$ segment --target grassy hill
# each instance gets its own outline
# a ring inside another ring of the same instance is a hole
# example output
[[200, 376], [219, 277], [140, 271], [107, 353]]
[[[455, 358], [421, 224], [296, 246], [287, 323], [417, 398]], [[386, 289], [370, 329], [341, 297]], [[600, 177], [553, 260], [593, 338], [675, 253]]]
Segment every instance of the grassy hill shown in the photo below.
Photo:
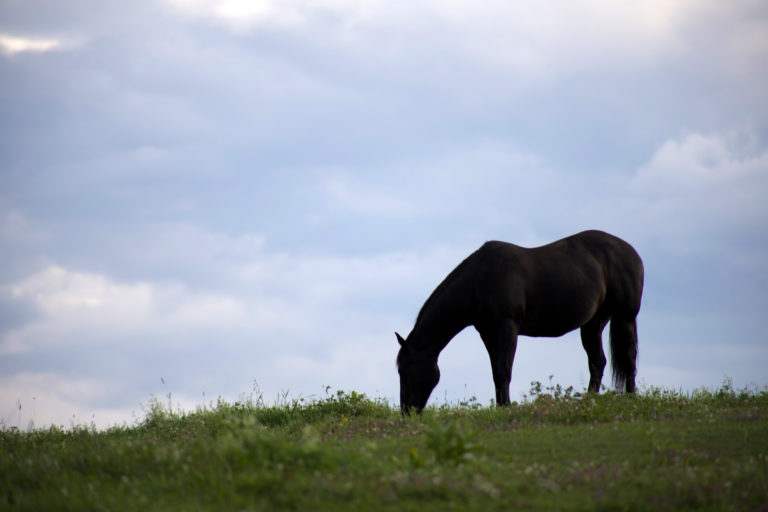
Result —
[[235, 403], [219, 402], [192, 413], [175, 413], [155, 400], [141, 425], [98, 431], [83, 427], [71, 430], [53, 429], [22, 432], [12, 428], [0, 429], [0, 510], [367, 510], [707, 510], [768, 510], [768, 391], [736, 391], [727, 385], [715, 392], [702, 391], [689, 394], [653, 389], [632, 397], [610, 392], [595, 396], [535, 383], [524, 401], [505, 408], [485, 408], [473, 401], [429, 409], [420, 417], [403, 418], [390, 404], [353, 392], [331, 393], [319, 401], [296, 400], [270, 406], [253, 399]]

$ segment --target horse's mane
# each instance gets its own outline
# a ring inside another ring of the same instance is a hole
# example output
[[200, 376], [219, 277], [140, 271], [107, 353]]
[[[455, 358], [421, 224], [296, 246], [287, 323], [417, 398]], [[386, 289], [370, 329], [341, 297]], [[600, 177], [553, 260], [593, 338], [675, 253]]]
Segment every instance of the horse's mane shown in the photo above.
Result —
[[420, 323], [427, 311], [442, 297], [444, 293], [460, 276], [468, 265], [468, 262], [481, 250], [479, 249], [466, 258], [455, 268], [444, 279], [430, 295], [425, 302], [419, 312], [416, 319], [416, 324]]

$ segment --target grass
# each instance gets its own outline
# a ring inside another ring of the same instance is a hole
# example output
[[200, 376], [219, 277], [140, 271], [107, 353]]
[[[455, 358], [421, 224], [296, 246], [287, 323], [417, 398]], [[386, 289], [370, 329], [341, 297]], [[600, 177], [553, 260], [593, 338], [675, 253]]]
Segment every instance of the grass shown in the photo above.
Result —
[[191, 413], [176, 412], [154, 400], [140, 425], [99, 431], [85, 427], [22, 432], [12, 428], [0, 429], [0, 510], [379, 510], [768, 510], [768, 391], [736, 391], [726, 382], [720, 390], [686, 393], [651, 388], [634, 397], [610, 392], [598, 395], [576, 393], [571, 389], [534, 383], [524, 401], [505, 408], [481, 407], [476, 401], [427, 409], [422, 416], [403, 418], [389, 403], [354, 392], [328, 393], [324, 400], [294, 400], [271, 406], [253, 398], [232, 404], [221, 401]]

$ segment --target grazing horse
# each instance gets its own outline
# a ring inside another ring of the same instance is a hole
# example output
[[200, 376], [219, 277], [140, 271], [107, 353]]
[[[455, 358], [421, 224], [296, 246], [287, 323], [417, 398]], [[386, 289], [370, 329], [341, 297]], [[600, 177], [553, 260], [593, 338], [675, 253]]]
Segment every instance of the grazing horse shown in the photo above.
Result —
[[455, 335], [471, 324], [477, 329], [490, 357], [497, 405], [509, 404], [509, 388], [518, 335], [537, 337], [557, 337], [580, 327], [582, 344], [587, 354], [590, 374], [588, 391], [599, 392], [606, 360], [602, 345], [602, 331], [610, 319], [610, 344], [614, 385], [631, 393], [635, 390], [637, 339], [636, 317], [640, 309], [644, 273], [642, 260], [630, 244], [605, 232], [592, 230], [582, 232], [541, 247], [526, 248], [499, 241], [488, 241], [463, 261], [439, 284], [422, 307], [411, 332], [406, 339], [395, 333], [400, 345], [397, 361], [400, 383], [401, 410], [407, 414], [413, 407], [418, 413], [424, 408], [432, 391], [439, 381], [438, 355]]

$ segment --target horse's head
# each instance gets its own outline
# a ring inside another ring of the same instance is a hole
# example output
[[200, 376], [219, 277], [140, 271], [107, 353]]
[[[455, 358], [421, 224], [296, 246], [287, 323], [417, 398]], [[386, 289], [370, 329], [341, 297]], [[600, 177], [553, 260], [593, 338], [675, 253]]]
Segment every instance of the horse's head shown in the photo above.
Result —
[[429, 353], [415, 351], [406, 340], [396, 333], [397, 338], [401, 347], [397, 357], [397, 364], [400, 377], [400, 401], [401, 411], [408, 415], [413, 408], [419, 413], [423, 410], [432, 391], [439, 381], [440, 374], [437, 362], [437, 357]]

